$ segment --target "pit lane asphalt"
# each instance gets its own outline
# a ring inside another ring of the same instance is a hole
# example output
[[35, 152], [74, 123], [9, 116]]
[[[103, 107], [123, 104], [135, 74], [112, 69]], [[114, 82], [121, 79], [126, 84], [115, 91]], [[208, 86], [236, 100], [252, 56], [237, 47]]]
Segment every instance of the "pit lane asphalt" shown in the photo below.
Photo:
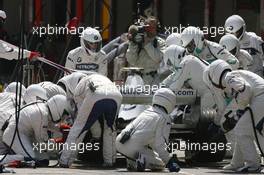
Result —
[[[148, 175], [149, 174], [157, 174], [161, 175], [166, 174], [192, 175], [215, 175], [226, 174], [224, 175], [232, 174], [236, 174], [238, 173], [228, 172], [224, 172], [222, 169], [223, 166], [229, 163], [230, 160], [226, 159], [221, 162], [215, 163], [209, 163], [197, 164], [190, 166], [182, 168], [180, 172], [176, 173], [170, 173], [167, 169], [162, 172], [152, 172], [148, 171], [144, 172], [131, 172], [127, 171], [124, 164], [118, 165], [116, 168], [106, 169], [103, 168], [99, 165], [84, 164], [80, 162], [75, 162], [77, 163], [73, 164], [72, 168], [57, 168], [59, 167], [53, 168], [35, 168], [37, 169], [29, 168], [6, 168], [9, 169], [13, 169], [16, 174], [23, 175], [125, 175], [144, 174]], [[54, 164], [57, 162], [52, 160], [50, 164]]]

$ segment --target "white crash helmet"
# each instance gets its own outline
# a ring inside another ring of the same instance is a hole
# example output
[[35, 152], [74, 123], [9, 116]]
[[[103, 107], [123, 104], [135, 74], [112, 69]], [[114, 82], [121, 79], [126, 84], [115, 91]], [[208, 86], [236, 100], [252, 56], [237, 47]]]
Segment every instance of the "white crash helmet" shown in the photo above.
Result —
[[46, 90], [47, 95], [48, 99], [49, 99], [54, 96], [58, 94], [60, 94], [66, 96], [66, 93], [64, 89], [56, 84], [53, 83], [48, 81], [44, 81], [44, 82], [39, 83], [40, 86]]
[[213, 62], [213, 63], [209, 65], [208, 70], [208, 78], [210, 82], [211, 82], [213, 86], [217, 88], [224, 89], [224, 87], [222, 83], [222, 78], [225, 73], [232, 71], [232, 67], [226, 62], [222, 60], [219, 59]]
[[94, 55], [101, 50], [102, 44], [102, 38], [98, 30], [95, 29], [90, 27], [87, 27], [82, 33], [80, 40], [80, 42], [81, 46], [85, 49], [88, 54], [93, 55]]
[[29, 86], [28, 86], [23, 97], [24, 100], [26, 104], [27, 104], [38, 101], [39, 100], [44, 101], [48, 100], [47, 94], [45, 89], [43, 88], [38, 84], [33, 84]]
[[232, 54], [235, 56], [237, 55], [240, 49], [239, 41], [234, 35], [230, 34], [227, 34], [225, 35], [220, 39], [219, 44], [223, 46], [226, 49]]
[[154, 95], [152, 101], [152, 105], [156, 105], [154, 104], [161, 106], [165, 108], [168, 114], [170, 114], [173, 110], [175, 108], [176, 102], [176, 96], [173, 92], [173, 91], [167, 88], [161, 88], [157, 90]]
[[225, 27], [226, 33], [229, 33], [234, 35], [240, 40], [243, 36], [246, 30], [246, 24], [244, 20], [241, 16], [237, 15], [233, 15], [229, 17], [228, 17], [225, 22]]
[[178, 33], [172, 33], [166, 38], [165, 42], [166, 46], [175, 45], [182, 46], [181, 35]]
[[4, 92], [16, 93], [16, 87], [18, 83], [18, 91], [19, 91], [21, 84], [22, 86], [22, 92], [21, 90], [22, 96], [25, 94], [26, 89], [24, 85], [19, 82], [13, 82], [9, 84], [4, 90]]
[[0, 11], [0, 18], [4, 19], [5, 20], [7, 16], [6, 15], [5, 11], [1, 10]]
[[46, 102], [48, 106], [49, 109], [52, 122], [57, 123], [61, 121], [65, 115], [70, 115], [71, 111], [71, 108], [66, 96], [62, 95], [59, 94], [52, 97]]
[[170, 46], [165, 49], [163, 59], [164, 57], [164, 61], [169, 68], [173, 71], [176, 69], [177, 71], [177, 68], [182, 60], [182, 59], [185, 55], [185, 49], [183, 47], [175, 45], [172, 45]]
[[65, 76], [59, 80], [57, 84], [60, 86], [66, 91], [67, 97], [72, 98], [73, 98], [74, 92], [75, 89], [77, 85], [82, 78], [87, 76], [86, 74], [79, 72], [75, 72], [69, 75]]
[[195, 27], [191, 26], [185, 28], [181, 34], [182, 46], [187, 49], [188, 52], [190, 53], [194, 53], [198, 54], [203, 51], [202, 50], [204, 46], [204, 36], [203, 32], [199, 29]]

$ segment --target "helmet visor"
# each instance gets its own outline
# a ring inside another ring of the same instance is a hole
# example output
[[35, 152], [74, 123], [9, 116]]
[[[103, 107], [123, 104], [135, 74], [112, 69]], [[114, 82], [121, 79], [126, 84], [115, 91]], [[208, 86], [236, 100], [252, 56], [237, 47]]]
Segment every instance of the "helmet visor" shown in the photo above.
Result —
[[71, 118], [71, 116], [69, 112], [65, 109], [64, 108], [61, 118], [61, 120], [65, 120], [69, 118]]
[[243, 33], [244, 29], [242, 26], [238, 31], [233, 34], [238, 38], [242, 38], [241, 37]]
[[84, 40], [83, 41], [85, 48], [92, 52], [96, 52], [95, 53], [100, 51], [101, 49], [101, 41], [99, 42], [94, 42], [94, 43]]
[[196, 45], [195, 46], [195, 42], [193, 39], [185, 48], [187, 49], [188, 53], [193, 53], [195, 49]]
[[237, 48], [235, 46], [235, 48], [229, 51], [232, 55], [236, 56], [237, 52]]
[[3, 26], [5, 23], [5, 19], [0, 17], [0, 27], [4, 27]]

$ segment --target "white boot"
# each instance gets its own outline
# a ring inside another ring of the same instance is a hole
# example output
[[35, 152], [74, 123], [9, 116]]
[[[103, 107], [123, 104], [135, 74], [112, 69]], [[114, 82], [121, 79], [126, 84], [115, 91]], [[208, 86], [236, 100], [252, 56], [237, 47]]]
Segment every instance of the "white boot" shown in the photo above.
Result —
[[230, 163], [230, 164], [224, 166], [222, 169], [225, 170], [237, 171], [238, 169], [243, 167], [244, 166], [240, 167], [242, 166], [238, 167], [240, 166], [236, 166]]

